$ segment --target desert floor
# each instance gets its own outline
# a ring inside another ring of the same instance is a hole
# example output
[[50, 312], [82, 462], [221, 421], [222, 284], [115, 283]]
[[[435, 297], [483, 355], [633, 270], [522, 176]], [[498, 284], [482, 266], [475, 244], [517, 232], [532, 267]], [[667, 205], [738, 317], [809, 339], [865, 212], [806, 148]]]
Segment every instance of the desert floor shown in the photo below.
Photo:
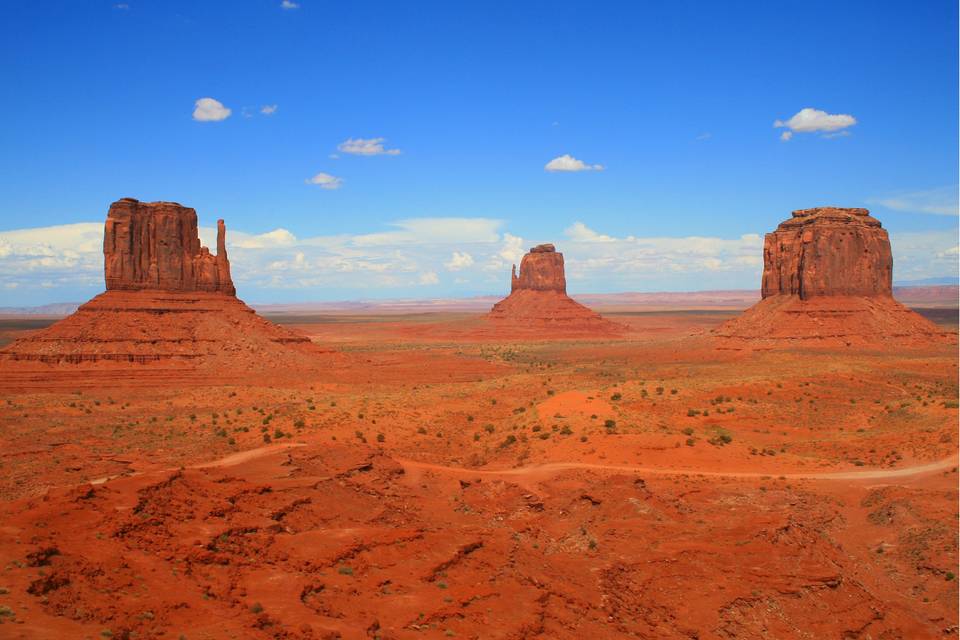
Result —
[[[0, 369], [0, 637], [5, 638], [651, 638], [855, 638], [881, 640], [957, 637], [958, 360], [956, 343], [925, 348], [718, 350], [707, 334], [734, 311], [709, 310], [609, 314], [631, 329], [622, 337], [599, 340], [497, 335], [474, 314], [280, 316], [273, 318], [331, 349], [318, 371], [261, 374], [142, 365], [85, 368], [39, 365], [34, 373]], [[0, 342], [45, 324], [34, 319], [0, 321]], [[930, 317], [956, 332], [956, 311], [926, 310]]]

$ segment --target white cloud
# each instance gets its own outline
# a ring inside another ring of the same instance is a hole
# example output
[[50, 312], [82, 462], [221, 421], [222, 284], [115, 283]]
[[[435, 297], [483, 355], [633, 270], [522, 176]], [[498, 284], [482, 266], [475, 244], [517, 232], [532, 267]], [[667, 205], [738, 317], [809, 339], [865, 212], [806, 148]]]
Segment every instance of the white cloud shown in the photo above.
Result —
[[848, 132], [834, 133], [857, 124], [857, 120], [852, 115], [844, 114], [830, 114], [821, 110], [810, 108], [804, 108], [785, 122], [779, 119], [774, 122], [774, 128], [784, 128], [789, 129], [781, 134], [780, 138], [784, 141], [790, 140], [794, 133], [828, 132], [822, 137], [832, 138], [841, 135], [848, 135]]
[[231, 115], [232, 110], [226, 107], [220, 101], [207, 97], [196, 100], [193, 115], [194, 120], [203, 122], [210, 121], [223, 121]]
[[293, 10], [301, 8], [298, 3], [291, 0], [282, 0], [280, 7], [285, 10]]
[[712, 138], [713, 134], [709, 132], [706, 132], [699, 135], [694, 138], [698, 141], [703, 141]]
[[450, 260], [444, 264], [445, 268], [449, 271], [458, 271], [469, 267], [474, 264], [474, 260], [470, 253], [464, 252], [454, 251], [451, 256]]
[[499, 238], [498, 229], [502, 224], [500, 220], [485, 218], [439, 218], [414, 218], [401, 220], [390, 224], [394, 230], [353, 236], [353, 241], [359, 246], [394, 245], [404, 245], [413, 244], [424, 245], [482, 243], [496, 242]]
[[425, 272], [420, 274], [419, 279], [419, 284], [424, 285], [434, 285], [439, 284], [439, 279], [437, 273], [430, 271], [432, 272]]
[[326, 173], [321, 172], [310, 178], [305, 181], [309, 184], [316, 185], [323, 189], [330, 190], [335, 190], [340, 188], [344, 181], [342, 178], [336, 177]]
[[118, 10], [129, 10], [130, 6], [128, 3], [118, 3], [113, 5], [113, 9], [114, 8]]
[[265, 105], [261, 107], [260, 112], [261, 114], [269, 116], [275, 114], [277, 110], [278, 106], [276, 103], [271, 105]]
[[549, 172], [569, 172], [592, 171], [602, 171], [605, 167], [600, 164], [595, 164], [591, 165], [573, 157], [568, 154], [564, 154], [553, 159], [545, 165], [545, 170]]
[[497, 254], [499, 258], [512, 263], [519, 262], [524, 254], [523, 239], [520, 237], [512, 235], [508, 233], [504, 233], [502, 238], [503, 244]]
[[868, 199], [868, 203], [879, 205], [893, 210], [914, 213], [920, 213], [949, 216], [955, 216], [960, 215], [960, 196], [958, 196], [958, 186], [941, 187], [927, 190], [904, 192], [886, 197]]
[[577, 221], [565, 230], [566, 236], [572, 240], [580, 242], [611, 242], [616, 240], [612, 237], [598, 233], [587, 227], [584, 223]]
[[359, 138], [349, 138], [337, 146], [338, 150], [344, 153], [356, 155], [370, 156], [381, 155], [398, 155], [402, 152], [398, 149], [386, 149], [384, 146], [386, 139], [381, 137], [367, 139]]
[[[577, 221], [564, 232], [568, 239], [566, 244], [569, 278], [575, 280], [594, 279], [632, 280], [637, 281], [662, 279], [665, 273], [674, 276], [685, 274], [708, 274], [714, 272], [740, 273], [746, 279], [754, 274], [759, 282], [763, 240], [759, 234], [747, 234], [735, 239], [696, 236], [680, 237], [642, 237], [628, 236], [619, 238], [598, 232]], [[709, 288], [705, 283], [701, 288]]]

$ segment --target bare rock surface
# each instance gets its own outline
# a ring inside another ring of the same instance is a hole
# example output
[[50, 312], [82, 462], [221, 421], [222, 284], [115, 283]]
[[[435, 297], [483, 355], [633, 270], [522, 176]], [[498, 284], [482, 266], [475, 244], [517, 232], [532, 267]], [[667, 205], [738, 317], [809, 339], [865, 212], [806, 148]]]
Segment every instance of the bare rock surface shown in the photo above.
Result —
[[31, 333], [0, 349], [0, 362], [8, 369], [30, 367], [62, 369], [66, 365], [78, 365], [100, 371], [110, 367], [121, 371], [135, 365], [163, 369], [175, 376], [187, 375], [192, 371], [246, 372], [254, 370], [297, 370], [320, 365], [314, 356], [324, 352], [305, 336], [265, 320], [236, 297], [225, 246], [225, 224], [218, 221], [217, 256], [199, 244], [196, 210], [168, 202], [142, 203], [128, 197], [111, 204], [105, 225], [104, 246], [106, 291], [79, 307], [75, 313], [44, 329]]
[[892, 295], [892, 258], [889, 238], [880, 221], [870, 216], [867, 209], [855, 208], [820, 207], [794, 211], [791, 218], [781, 223], [776, 230], [765, 237], [762, 298], [778, 295], [796, 295], [805, 300], [819, 296], [843, 295], [854, 296]]
[[595, 312], [567, 296], [563, 254], [556, 251], [554, 244], [542, 244], [534, 247], [521, 259], [519, 274], [514, 264], [511, 279], [511, 294], [493, 306], [486, 318], [496, 325], [514, 332], [537, 332], [545, 330], [575, 334], [589, 333], [612, 334], [618, 333], [624, 328], [605, 319]]
[[723, 324], [714, 333], [727, 348], [764, 348], [795, 345], [812, 346], [853, 346], [857, 345], [892, 346], [950, 340], [951, 336], [925, 318], [905, 307], [893, 298], [892, 276], [893, 264], [889, 237], [879, 221], [862, 208], [820, 207], [793, 211], [792, 216], [765, 237], [761, 300], [738, 317]]
[[104, 270], [107, 290], [153, 290], [186, 292], [195, 291], [209, 291], [235, 295], [225, 244], [225, 225], [223, 220], [218, 220], [217, 254], [213, 254], [200, 244], [196, 210], [171, 202], [143, 202], [130, 198], [125, 198], [113, 203], [108, 211], [104, 236]]

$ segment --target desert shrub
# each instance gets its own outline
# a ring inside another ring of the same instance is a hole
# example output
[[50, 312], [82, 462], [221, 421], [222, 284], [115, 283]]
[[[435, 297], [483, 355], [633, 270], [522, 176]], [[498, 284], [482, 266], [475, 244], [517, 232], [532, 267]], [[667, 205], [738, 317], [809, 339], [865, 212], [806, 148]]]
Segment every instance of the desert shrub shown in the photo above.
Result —
[[621, 400], [622, 396], [621, 393], [617, 392], [617, 393], [612, 394], [610, 398], [613, 401], [617, 401]]

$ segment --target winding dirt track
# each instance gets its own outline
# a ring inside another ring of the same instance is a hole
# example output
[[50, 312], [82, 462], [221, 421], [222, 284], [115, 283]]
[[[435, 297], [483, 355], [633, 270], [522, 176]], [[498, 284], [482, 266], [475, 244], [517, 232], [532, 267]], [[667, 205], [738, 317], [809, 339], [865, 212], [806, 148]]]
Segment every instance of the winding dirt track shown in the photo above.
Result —
[[[838, 481], [892, 479], [917, 476], [955, 468], [960, 462], [960, 457], [956, 454], [948, 458], [930, 463], [895, 469], [875, 469], [860, 471], [847, 471], [800, 473], [752, 472], [732, 472], [695, 469], [682, 469], [576, 462], [561, 462], [538, 464], [506, 469], [477, 469], [436, 464], [398, 457], [393, 458], [409, 473], [413, 471], [431, 471], [456, 475], [517, 477], [527, 480], [547, 477], [568, 470], [588, 470], [655, 475], [716, 477], [733, 478], [767, 478], [775, 476], [787, 479], [832, 480]], [[282, 445], [271, 445], [240, 452], [209, 462], [191, 465], [191, 468], [218, 468], [235, 466], [294, 448], [303, 447], [307, 443], [289, 443]], [[110, 476], [88, 481], [92, 484], [99, 484], [120, 476]], [[125, 476], [142, 475], [139, 471]]]
[[895, 469], [878, 469], [859, 471], [818, 472], [812, 473], [740, 472], [729, 472], [694, 469], [677, 469], [637, 466], [570, 462], [547, 463], [501, 470], [473, 469], [440, 465], [399, 458], [393, 458], [407, 470], [416, 469], [471, 475], [518, 476], [524, 477], [537, 476], [547, 476], [567, 470], [590, 470], [609, 471], [655, 475], [678, 475], [737, 478], [767, 478], [776, 476], [788, 479], [833, 480], [871, 480], [910, 477], [951, 469], [958, 465], [958, 454], [948, 458], [927, 464]]

